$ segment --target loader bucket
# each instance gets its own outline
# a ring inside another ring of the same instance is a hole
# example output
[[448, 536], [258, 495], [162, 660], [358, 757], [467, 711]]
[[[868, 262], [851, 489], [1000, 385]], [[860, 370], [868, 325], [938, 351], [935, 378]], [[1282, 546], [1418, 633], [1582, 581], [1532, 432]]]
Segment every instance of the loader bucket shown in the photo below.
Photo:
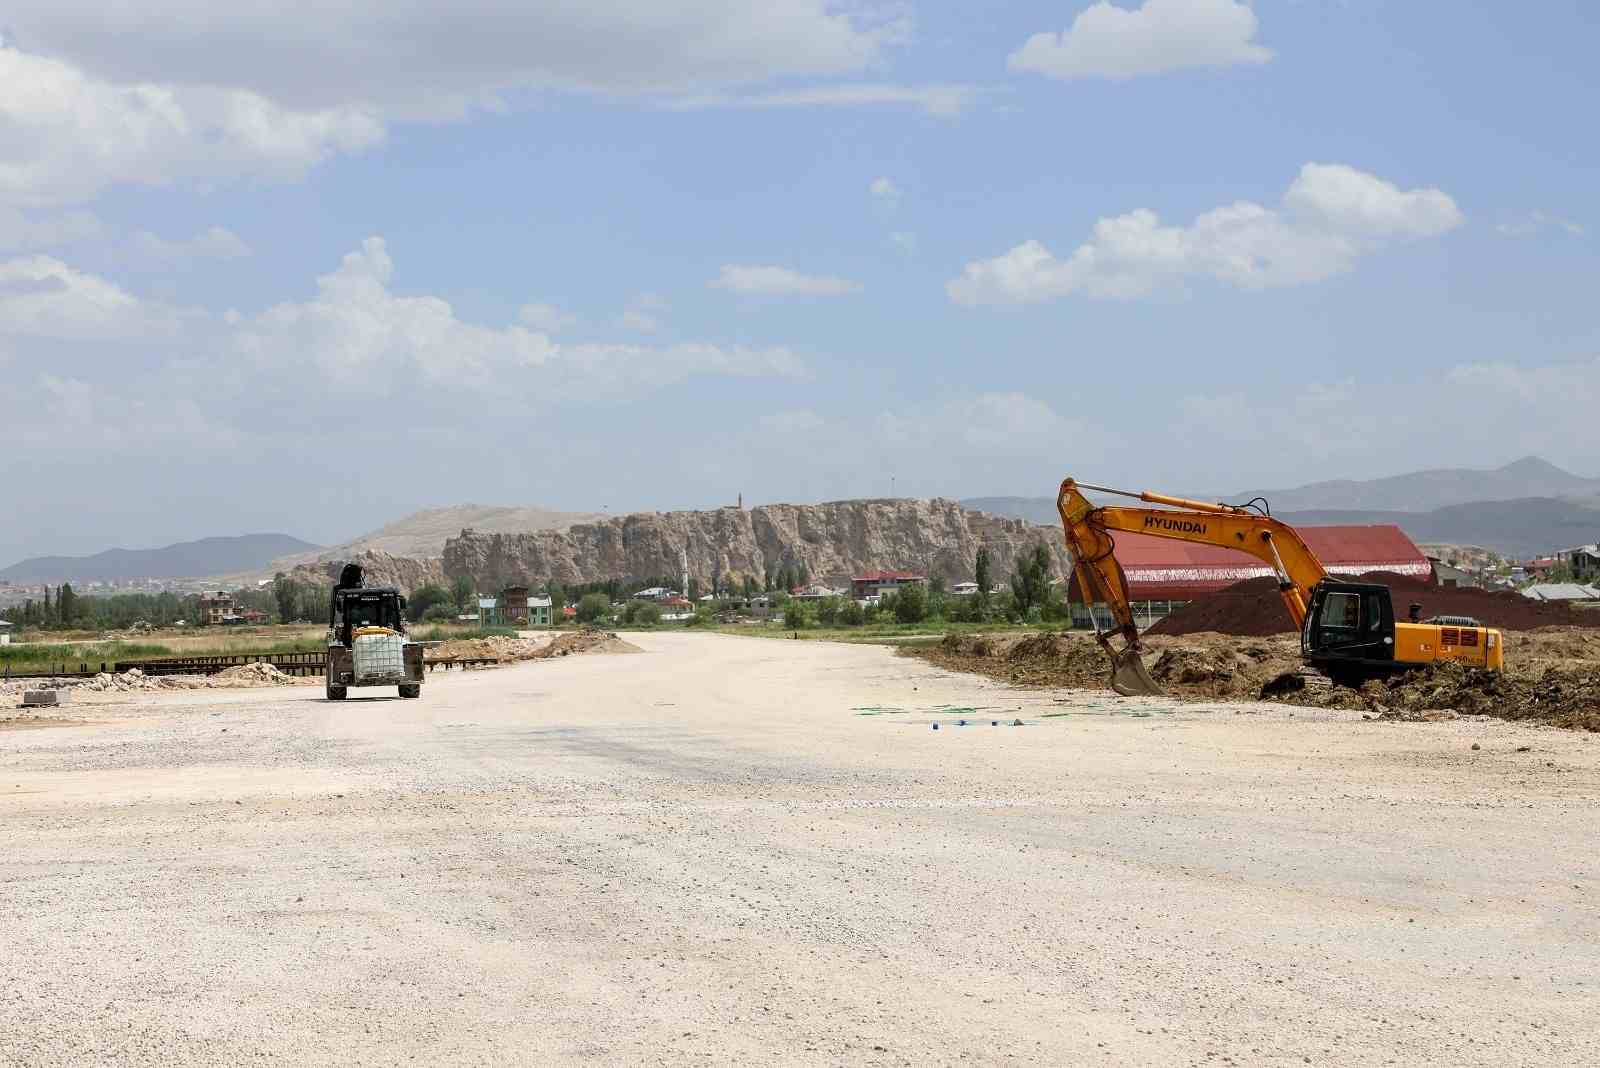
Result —
[[1137, 648], [1130, 647], [1119, 652], [1111, 651], [1112, 671], [1111, 686], [1114, 691], [1123, 696], [1162, 696], [1165, 692], [1157, 682], [1149, 676]]

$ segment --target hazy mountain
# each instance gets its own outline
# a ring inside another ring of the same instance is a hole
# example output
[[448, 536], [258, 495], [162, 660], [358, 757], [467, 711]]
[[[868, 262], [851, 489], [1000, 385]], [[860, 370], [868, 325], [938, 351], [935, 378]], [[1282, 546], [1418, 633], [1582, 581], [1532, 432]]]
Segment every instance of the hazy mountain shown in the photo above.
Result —
[[300, 564], [347, 559], [365, 551], [377, 551], [395, 556], [421, 559], [438, 557], [442, 554], [445, 541], [467, 529], [488, 533], [517, 533], [541, 530], [563, 530], [575, 523], [586, 522], [605, 518], [598, 513], [569, 513], [530, 507], [503, 507], [467, 504], [419, 511], [345, 543], [311, 552], [298, 553], [273, 562], [275, 567], [286, 570]]
[[317, 549], [315, 545], [284, 534], [252, 534], [228, 537], [212, 537], [153, 549], [131, 550], [117, 548], [82, 557], [56, 556], [30, 558], [0, 571], [0, 579], [15, 583], [115, 581], [204, 577], [260, 569], [283, 555]]
[[1423, 513], [1371, 510], [1313, 510], [1275, 513], [1293, 524], [1320, 525], [1393, 523], [1401, 527], [1414, 541], [1462, 543], [1487, 548], [1519, 559], [1600, 540], [1600, 498], [1581, 500], [1543, 497], [1515, 500], [1478, 502], [1448, 506]]
[[1059, 524], [1060, 520], [1054, 497], [1029, 497], [997, 496], [962, 499], [958, 502], [964, 509], [1024, 520], [1036, 524]]
[[1222, 498], [1234, 503], [1259, 496], [1267, 498], [1274, 512], [1318, 510], [1378, 510], [1404, 512], [1426, 512], [1455, 505], [1487, 501], [1507, 501], [1528, 498], [1562, 498], [1600, 495], [1600, 481], [1572, 474], [1536, 457], [1527, 457], [1494, 470], [1447, 468], [1427, 470], [1367, 481], [1343, 480], [1322, 481], [1290, 489], [1239, 492]]

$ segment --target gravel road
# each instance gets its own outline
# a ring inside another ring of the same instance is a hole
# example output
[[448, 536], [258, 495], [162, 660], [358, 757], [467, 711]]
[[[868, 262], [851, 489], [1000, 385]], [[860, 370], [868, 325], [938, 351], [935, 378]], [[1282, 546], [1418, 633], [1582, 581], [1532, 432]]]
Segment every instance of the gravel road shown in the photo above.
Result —
[[1377, 723], [1351, 713], [1019, 691], [868, 647], [677, 633], [631, 636], [643, 654], [578, 656], [430, 680], [421, 700], [323, 701], [318, 687], [116, 695], [69, 705], [59, 726], [0, 730], [0, 1063], [27, 1065], [258, 1063], [1071, 1064], [1576, 1064], [1600, 1062], [1599, 738], [1498, 722]]

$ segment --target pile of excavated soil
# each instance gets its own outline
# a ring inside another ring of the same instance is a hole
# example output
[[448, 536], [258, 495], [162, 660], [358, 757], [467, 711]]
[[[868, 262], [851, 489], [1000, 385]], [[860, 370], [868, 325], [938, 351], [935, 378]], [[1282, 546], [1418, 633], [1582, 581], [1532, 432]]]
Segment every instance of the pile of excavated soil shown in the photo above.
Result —
[[622, 639], [615, 633], [588, 628], [573, 632], [562, 632], [551, 639], [490, 637], [446, 641], [428, 651], [428, 660], [444, 660], [454, 657], [493, 658], [498, 664], [590, 653], [627, 653], [640, 651], [638, 647]]
[[268, 686], [293, 685], [299, 683], [298, 679], [285, 673], [268, 663], [260, 662], [254, 662], [225, 669], [207, 680], [211, 687], [233, 687], [244, 688]]
[[[1507, 633], [1505, 673], [1491, 674], [1445, 662], [1363, 684], [1360, 689], [1338, 686], [1303, 667], [1297, 638], [1290, 636], [1243, 637], [1216, 633], [1146, 637], [1145, 661], [1150, 674], [1171, 696], [1188, 700], [1269, 700], [1308, 706], [1360, 710], [1385, 719], [1445, 719], [1478, 714], [1600, 732], [1600, 630], [1573, 626]], [[1109, 690], [1110, 667], [1104, 653], [1089, 635], [1036, 634], [1025, 636], [948, 636], [936, 645], [902, 648], [902, 655], [918, 656], [946, 669], [980, 674], [1019, 686]]]
[[533, 658], [543, 659], [578, 654], [603, 653], [634, 653], [642, 651], [639, 647], [621, 638], [615, 633], [592, 629], [585, 629], [575, 632], [563, 633], [534, 653]]
[[[1525, 630], [1548, 626], [1600, 626], [1600, 618], [1574, 614], [1566, 604], [1530, 600], [1515, 592], [1437, 586], [1392, 573], [1374, 572], [1361, 576], [1360, 581], [1383, 583], [1391, 588], [1396, 618], [1405, 620], [1410, 603], [1421, 603], [1423, 618], [1439, 615], [1471, 616], [1484, 625], [1509, 630]], [[1182, 635], [1208, 632], [1257, 637], [1296, 631], [1273, 578], [1258, 578], [1237, 583], [1213, 595], [1197, 599], [1152, 626], [1149, 635]]]

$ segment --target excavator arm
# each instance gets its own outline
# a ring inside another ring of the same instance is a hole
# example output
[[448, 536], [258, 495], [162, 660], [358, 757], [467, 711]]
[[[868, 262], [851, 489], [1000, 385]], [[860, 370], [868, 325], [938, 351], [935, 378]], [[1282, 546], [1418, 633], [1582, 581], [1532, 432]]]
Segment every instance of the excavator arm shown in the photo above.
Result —
[[[1149, 676], [1142, 663], [1140, 637], [1131, 606], [1125, 575], [1115, 556], [1115, 532], [1129, 532], [1235, 549], [1257, 557], [1273, 569], [1283, 601], [1297, 627], [1303, 624], [1313, 588], [1327, 575], [1318, 558], [1291, 526], [1247, 507], [1195, 501], [1146, 492], [1136, 493], [1083, 484], [1083, 488], [1126, 496], [1164, 508], [1096, 507], [1081, 493], [1080, 484], [1068, 477], [1060, 486], [1058, 507], [1076, 581], [1086, 604], [1105, 603], [1115, 620], [1114, 632], [1102, 632], [1096, 619], [1096, 637], [1112, 660], [1112, 688], [1125, 695], [1160, 694], [1162, 689]], [[1112, 637], [1121, 637], [1121, 648], [1113, 644]]]

